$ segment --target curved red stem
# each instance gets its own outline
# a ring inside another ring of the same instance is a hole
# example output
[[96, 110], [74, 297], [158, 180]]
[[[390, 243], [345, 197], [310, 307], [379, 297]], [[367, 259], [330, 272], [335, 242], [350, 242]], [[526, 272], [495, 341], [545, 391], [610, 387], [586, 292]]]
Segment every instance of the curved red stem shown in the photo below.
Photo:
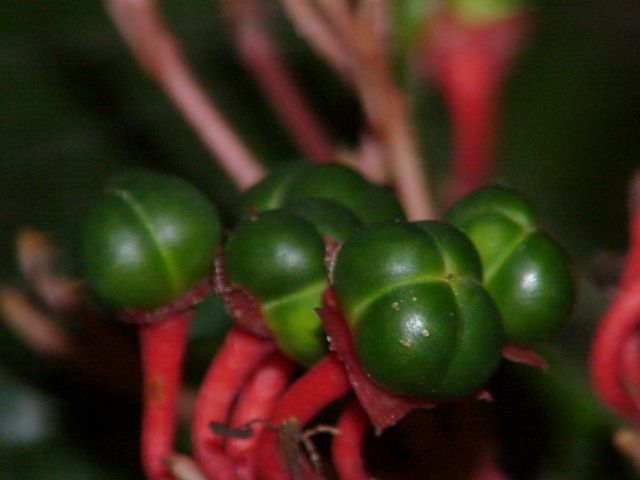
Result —
[[365, 412], [359, 403], [357, 398], [353, 398], [342, 413], [338, 421], [337, 425], [338, 432], [332, 442], [332, 454], [333, 462], [339, 477], [344, 480], [366, 480], [370, 478], [367, 474], [364, 463], [363, 441], [368, 430], [371, 424]]
[[[278, 352], [274, 352], [261, 364], [243, 388], [233, 412], [230, 423], [233, 428], [237, 428], [257, 419], [266, 419], [270, 417], [274, 407], [287, 386], [296, 364], [292, 361]], [[236, 466], [237, 477], [241, 480], [252, 480], [256, 478], [256, 462], [254, 453], [260, 433], [266, 425], [257, 423], [252, 426], [254, 433], [248, 438], [228, 438], [226, 448], [227, 454]]]
[[208, 478], [218, 480], [235, 480], [237, 477], [234, 466], [224, 453], [224, 438], [213, 433], [210, 427], [211, 422], [227, 423], [229, 411], [239, 390], [244, 384], [247, 378], [255, 368], [275, 347], [272, 341], [262, 339], [235, 326], [229, 332], [222, 346], [206, 374], [195, 401], [191, 432], [194, 455], [200, 467]]
[[181, 380], [181, 372], [187, 339], [188, 328], [190, 321], [190, 312], [183, 312], [154, 323], [138, 327], [143, 380], [143, 409], [141, 451], [143, 467], [148, 478], [152, 480], [169, 480], [174, 478], [165, 467], [165, 460], [173, 451], [173, 443], [176, 424], [176, 410]]
[[609, 308], [596, 332], [592, 346], [589, 366], [592, 382], [595, 390], [602, 400], [619, 413], [635, 421], [639, 420], [639, 406], [631, 396], [625, 382], [622, 360], [623, 351], [626, 343], [629, 339], [636, 335], [640, 321], [640, 281], [622, 290]]
[[[332, 354], [328, 354], [301, 377], [287, 390], [273, 412], [271, 422], [277, 424], [292, 417], [296, 418], [301, 428], [330, 403], [345, 395], [352, 388], [341, 362]], [[276, 441], [276, 432], [272, 429], [265, 429], [260, 436], [258, 447], [258, 469], [260, 476], [266, 480], [289, 480], [290, 476], [285, 466], [280, 459]]]
[[632, 284], [640, 282], [640, 209], [632, 204], [634, 210], [630, 220], [629, 234], [630, 236], [630, 246], [629, 251], [625, 260], [625, 268], [621, 280], [620, 288], [624, 289]]

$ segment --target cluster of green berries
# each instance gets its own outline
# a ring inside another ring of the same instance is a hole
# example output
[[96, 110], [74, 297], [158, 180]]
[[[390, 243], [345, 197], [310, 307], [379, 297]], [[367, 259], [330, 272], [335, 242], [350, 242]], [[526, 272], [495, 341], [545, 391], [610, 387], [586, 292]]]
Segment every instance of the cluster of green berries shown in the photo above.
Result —
[[[251, 293], [259, 301], [265, 322], [284, 354], [309, 367], [326, 353], [326, 336], [315, 310], [320, 306], [322, 294], [329, 287], [334, 287], [342, 313], [350, 329], [357, 358], [373, 381], [394, 393], [431, 398], [460, 397], [481, 387], [495, 373], [505, 343], [527, 345], [550, 336], [569, 314], [573, 301], [573, 282], [568, 260], [559, 245], [537, 227], [529, 204], [519, 193], [494, 186], [465, 197], [445, 214], [446, 221], [407, 222], [391, 190], [370, 184], [347, 167], [330, 164], [294, 166], [276, 171], [243, 195], [241, 220], [224, 242], [222, 253], [227, 280]], [[119, 178], [106, 189], [99, 205], [92, 211], [85, 226], [84, 247], [88, 281], [97, 293], [116, 306], [153, 309], [173, 300], [191, 288], [210, 270], [221, 232], [215, 211], [198, 191], [181, 180], [140, 172]], [[327, 237], [337, 242], [338, 248], [332, 262], [327, 262]]]

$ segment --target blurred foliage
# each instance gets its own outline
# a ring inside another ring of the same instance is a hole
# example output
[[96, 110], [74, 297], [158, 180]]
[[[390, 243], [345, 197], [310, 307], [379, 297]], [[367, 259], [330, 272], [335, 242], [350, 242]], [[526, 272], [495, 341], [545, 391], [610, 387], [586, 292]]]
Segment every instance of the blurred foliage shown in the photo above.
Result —
[[[608, 445], [616, 420], [606, 413], [589, 393], [584, 367], [589, 338], [606, 301], [590, 284], [585, 269], [595, 251], [623, 250], [626, 242], [626, 185], [640, 155], [640, 4], [634, 0], [537, 1], [534, 29], [504, 92], [498, 178], [530, 195], [546, 225], [577, 259], [582, 295], [573, 320], [551, 350], [553, 367], [549, 376], [510, 366], [496, 379], [496, 410], [508, 466], [517, 478], [631, 478], [629, 465]], [[193, 181], [216, 201], [228, 222], [233, 217], [237, 194], [168, 102], [136, 65], [107, 18], [100, 1], [79, 0], [5, 0], [0, 3], [0, 189], [0, 279], [20, 287], [12, 246], [17, 228], [28, 225], [50, 233], [65, 255], [65, 269], [78, 272], [74, 254], [78, 222], [106, 176], [122, 166], [144, 166], [179, 174]], [[65, 366], [33, 354], [4, 327], [0, 326], [0, 472], [2, 479], [137, 478], [137, 399], [111, 393], [99, 385], [88, 386]], [[197, 72], [235, 128], [267, 165], [300, 156], [235, 58], [227, 26], [217, 13], [216, 2], [201, 0], [163, 1], [161, 5]], [[303, 45], [283, 18], [275, 17], [273, 25], [288, 62], [335, 139], [347, 145], [356, 138], [360, 114], [348, 89]], [[416, 97], [415, 118], [435, 187], [443, 181], [450, 149], [444, 104], [434, 89], [424, 84], [410, 84]], [[188, 378], [196, 383], [228, 320], [216, 300], [210, 305], [211, 330], [194, 328]]]

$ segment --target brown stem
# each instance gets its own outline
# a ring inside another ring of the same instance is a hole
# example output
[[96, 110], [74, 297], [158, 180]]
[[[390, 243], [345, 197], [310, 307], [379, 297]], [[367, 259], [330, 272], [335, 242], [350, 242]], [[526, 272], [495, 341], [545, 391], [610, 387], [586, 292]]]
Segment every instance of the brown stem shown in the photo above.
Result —
[[34, 306], [24, 294], [8, 286], [0, 286], [0, 316], [4, 321], [5, 325], [18, 336], [36, 353], [58, 357], [68, 357], [72, 351], [72, 341], [60, 327], [56, 324], [54, 320]]
[[165, 26], [153, 0], [105, 0], [108, 10], [121, 34], [144, 69], [157, 82], [198, 135], [205, 146], [217, 159], [220, 165], [239, 188], [243, 190], [253, 185], [263, 177], [264, 169], [245, 146], [211, 100], [206, 95], [203, 88], [194, 77], [184, 57], [175, 40]]

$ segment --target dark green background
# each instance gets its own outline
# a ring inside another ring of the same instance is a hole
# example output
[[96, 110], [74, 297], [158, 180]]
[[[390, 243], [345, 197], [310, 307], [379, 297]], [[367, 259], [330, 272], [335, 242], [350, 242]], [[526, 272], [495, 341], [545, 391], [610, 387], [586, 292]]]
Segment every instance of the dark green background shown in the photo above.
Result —
[[[584, 363], [591, 331], [606, 302], [585, 277], [586, 267], [595, 252], [624, 249], [626, 241], [626, 185], [640, 157], [640, 5], [636, 0], [551, 0], [537, 4], [536, 28], [506, 87], [498, 168], [500, 180], [528, 193], [546, 226], [561, 240], [577, 261], [582, 293], [573, 319], [558, 341], [546, 348], [553, 365], [549, 375], [508, 366], [495, 381], [496, 409], [508, 467], [517, 478], [630, 478], [629, 467], [607, 445], [615, 420], [601, 410], [588, 392]], [[17, 227], [29, 225], [51, 234], [66, 256], [64, 267], [75, 271], [75, 237], [79, 220], [106, 176], [123, 165], [145, 166], [176, 173], [192, 180], [215, 200], [228, 220], [232, 218], [236, 194], [171, 106], [138, 68], [111, 25], [99, 0], [3, 0], [0, 4], [0, 266], [1, 282], [21, 286], [13, 261], [13, 240]], [[62, 366], [33, 355], [2, 326], [0, 335], [0, 476], [4, 479], [134, 478], [138, 474], [136, 453], [138, 412], [136, 402], [87, 385]], [[162, 7], [201, 79], [252, 150], [268, 165], [299, 155], [234, 57], [229, 34], [212, 1], [201, 0], [161, 1]], [[275, 17], [274, 28], [289, 61], [335, 140], [347, 144], [357, 137], [358, 108], [350, 93], [297, 38], [282, 18]], [[441, 183], [449, 151], [448, 130], [442, 102], [431, 87], [416, 90], [416, 121], [435, 184]], [[32, 424], [16, 422], [26, 416]]]

